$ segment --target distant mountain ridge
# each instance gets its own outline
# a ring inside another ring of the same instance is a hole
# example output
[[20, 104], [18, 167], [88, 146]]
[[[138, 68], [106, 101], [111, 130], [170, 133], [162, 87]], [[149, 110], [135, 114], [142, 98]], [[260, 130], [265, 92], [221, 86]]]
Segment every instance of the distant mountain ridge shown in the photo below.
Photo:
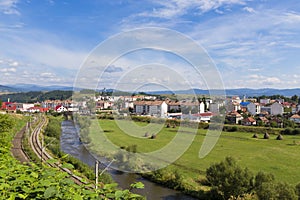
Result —
[[[290, 97], [291, 96], [296, 95], [300, 96], [300, 88], [288, 89], [281, 89], [267, 88], [257, 89], [243, 88], [239, 88], [237, 89], [226, 89], [225, 92], [226, 96], [237, 96], [244, 97], [242, 96], [250, 97], [266, 95], [266, 96], [279, 95]], [[194, 89], [190, 89], [188, 90], [168, 91], [158, 91], [148, 92], [146, 93], [158, 95], [167, 94], [192, 94], [201, 95], [201, 94], [205, 95], [209, 95], [210, 93], [217, 94], [223, 94], [224, 92], [225, 91], [217, 90], [212, 90]]]
[[[249, 97], [267, 95], [265, 96], [280, 95], [287, 96], [287, 97], [291, 96], [296, 95], [300, 96], [300, 88], [286, 89], [263, 88], [258, 89], [244, 88], [239, 88], [237, 89], [226, 89], [224, 93], [228, 96], [238, 96], [242, 97], [244, 96]], [[18, 92], [41, 91], [52, 91], [57, 90], [68, 91], [72, 91], [74, 87], [54, 85], [50, 86], [43, 86], [31, 84], [16, 84], [14, 85], [0, 85], [0, 92]], [[160, 95], [165, 94], [187, 94], [208, 95], [210, 94], [210, 90], [196, 89], [187, 89], [189, 90], [168, 91], [170, 90], [162, 91], [157, 91], [145, 92], [148, 94]], [[106, 91], [112, 92], [116, 94], [118, 93], [122, 93], [122, 91], [111, 89], [106, 89]], [[214, 93], [221, 93], [220, 90], [211, 90]], [[80, 90], [78, 87], [76, 90]], [[97, 90], [100, 91], [102, 90]]]
[[32, 84], [15, 84], [13, 85], [8, 85], [6, 86], [13, 89], [12, 93], [13, 92], [16, 92], [14, 91], [21, 92], [38, 91], [50, 91], [57, 90], [68, 91], [72, 91], [73, 89], [73, 87], [65, 86], [54, 85], [50, 86], [43, 86]]
[[15, 88], [7, 86], [1, 85], [0, 86], [0, 92], [17, 92], [19, 91]]

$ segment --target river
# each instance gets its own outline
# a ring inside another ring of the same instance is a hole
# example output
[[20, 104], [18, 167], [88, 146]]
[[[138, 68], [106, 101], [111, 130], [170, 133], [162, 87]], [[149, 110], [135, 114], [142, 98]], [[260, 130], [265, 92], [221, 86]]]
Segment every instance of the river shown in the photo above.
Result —
[[[180, 192], [167, 188], [152, 182], [144, 178], [139, 175], [126, 173], [121, 173], [111, 169], [107, 171], [111, 174], [114, 181], [118, 183], [120, 187], [124, 189], [129, 187], [129, 185], [135, 182], [141, 182], [145, 185], [144, 189], [135, 190], [134, 192], [142, 195], [147, 197], [147, 199], [152, 200], [156, 200], [160, 199], [167, 200], [194, 200], [195, 198], [185, 195]], [[83, 162], [91, 166], [95, 166], [95, 158], [89, 153], [81, 142], [80, 143], [79, 137], [76, 132], [76, 129], [72, 121], [67, 120], [62, 122], [61, 147], [64, 152], [73, 156], [79, 159]]]

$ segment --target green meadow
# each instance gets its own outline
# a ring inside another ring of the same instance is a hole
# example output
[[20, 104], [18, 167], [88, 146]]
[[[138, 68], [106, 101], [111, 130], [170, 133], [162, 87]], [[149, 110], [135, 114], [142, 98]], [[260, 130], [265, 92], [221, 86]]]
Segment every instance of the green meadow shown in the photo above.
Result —
[[[180, 158], [168, 167], [170, 169], [175, 169], [183, 175], [188, 182], [196, 183], [205, 178], [205, 170], [212, 164], [222, 161], [227, 156], [231, 156], [237, 160], [240, 166], [249, 168], [253, 173], [257, 173], [258, 171], [262, 171], [274, 174], [277, 181], [284, 181], [295, 185], [300, 182], [300, 136], [289, 136], [285, 135], [283, 140], [276, 140], [276, 135], [270, 135], [270, 139], [263, 139], [263, 133], [258, 133], [258, 139], [252, 138], [253, 133], [237, 132], [222, 132], [221, 136], [211, 152], [205, 158], [199, 159], [199, 151], [207, 131], [203, 129], [199, 129], [196, 134], [192, 143]], [[159, 149], [163, 147], [175, 138], [176, 134], [189, 138], [193, 137], [192, 129], [185, 127], [179, 132], [179, 127], [171, 128], [162, 127], [158, 124], [148, 128], [148, 123], [138, 122], [134, 122], [135, 129], [145, 130], [145, 132], [142, 131], [130, 134], [125, 134], [129, 132], [123, 128], [124, 123], [129, 123], [124, 120], [117, 121], [104, 119], [98, 121], [102, 131], [94, 131], [97, 129], [92, 129], [89, 136], [91, 140], [90, 148], [97, 153], [97, 148], [100, 134], [105, 134], [106, 138], [119, 147], [125, 147], [136, 144], [137, 152], [151, 152]], [[161, 129], [153, 140], [145, 137], [146, 131], [149, 138], [152, 134], [151, 131], [156, 131]], [[97, 126], [95, 123], [93, 126]]]

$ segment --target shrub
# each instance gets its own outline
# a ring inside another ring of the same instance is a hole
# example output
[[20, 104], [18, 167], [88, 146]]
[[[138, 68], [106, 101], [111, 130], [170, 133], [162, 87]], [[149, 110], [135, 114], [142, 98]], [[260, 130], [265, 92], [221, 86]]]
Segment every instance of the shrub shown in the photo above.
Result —
[[211, 184], [212, 188], [225, 199], [229, 199], [231, 197], [237, 198], [238, 196], [242, 196], [247, 193], [252, 189], [251, 183], [253, 178], [250, 171], [246, 168], [244, 169], [237, 165], [236, 161], [231, 157], [226, 157], [225, 160], [219, 163], [211, 165], [206, 171], [206, 177], [207, 181]]
[[297, 128], [293, 130], [292, 133], [293, 135], [297, 135], [300, 134], [300, 129], [298, 128]]
[[292, 128], [287, 128], [281, 131], [281, 133], [285, 135], [292, 135], [293, 133], [292, 134], [293, 130]]

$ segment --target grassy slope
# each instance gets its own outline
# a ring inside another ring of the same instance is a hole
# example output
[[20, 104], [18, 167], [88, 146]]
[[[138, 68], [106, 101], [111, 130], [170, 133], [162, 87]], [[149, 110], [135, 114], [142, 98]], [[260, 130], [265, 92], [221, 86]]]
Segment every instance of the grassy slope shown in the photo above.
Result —
[[[280, 141], [275, 140], [276, 136], [272, 134], [269, 140], [251, 138], [253, 134], [238, 132], [223, 132], [218, 142], [210, 154], [203, 159], [198, 158], [199, 151], [203, 141], [206, 131], [207, 130], [198, 130], [198, 133], [189, 149], [172, 165], [168, 167], [175, 168], [185, 175], [191, 182], [201, 179], [205, 176], [205, 170], [213, 163], [221, 161], [227, 156], [232, 156], [237, 159], [240, 165], [244, 167], [248, 167], [253, 172], [263, 171], [273, 173], [277, 180], [284, 181], [294, 184], [300, 182], [300, 174], [298, 171], [300, 164], [300, 159], [299, 155], [300, 151], [300, 145], [294, 145], [300, 141], [300, 136], [284, 136], [284, 140]], [[128, 146], [136, 143], [138, 152], [149, 152], [161, 148], [174, 138], [178, 128], [163, 128], [159, 133], [155, 140], [133, 137], [123, 133], [114, 121], [110, 120], [101, 120], [100, 125], [109, 140], [119, 146]], [[97, 146], [97, 140], [99, 132], [92, 132], [91, 136], [93, 147]], [[136, 124], [144, 127], [148, 124], [141, 123]], [[191, 134], [187, 133], [180, 133], [190, 137]], [[259, 138], [263, 138], [263, 134], [259, 134]], [[189, 132], [188, 128], [185, 129]], [[139, 136], [142, 137], [141, 133]]]

